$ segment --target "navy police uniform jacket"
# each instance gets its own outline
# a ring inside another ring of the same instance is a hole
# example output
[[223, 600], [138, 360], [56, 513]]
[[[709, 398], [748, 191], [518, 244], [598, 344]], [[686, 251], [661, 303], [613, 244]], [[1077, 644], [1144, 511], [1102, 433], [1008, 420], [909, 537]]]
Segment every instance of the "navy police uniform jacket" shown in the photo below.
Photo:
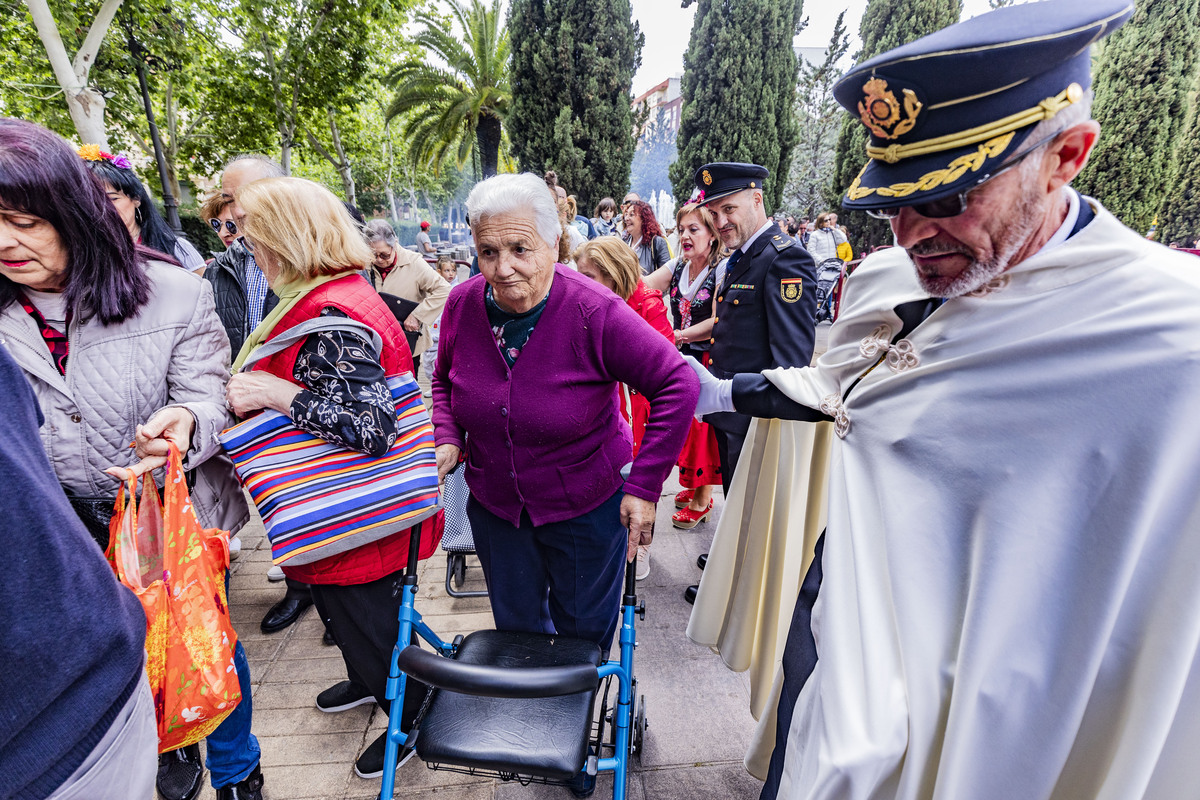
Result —
[[[719, 290], [710, 351], [710, 370], [717, 378], [728, 379], [739, 373], [756, 373], [771, 368], [809, 366], [814, 348], [816, 299], [815, 290], [817, 280], [814, 260], [800, 243], [782, 231], [776, 223], [772, 223], [727, 272]], [[707, 415], [706, 421], [723, 430], [745, 434], [751, 418], [735, 412]]]

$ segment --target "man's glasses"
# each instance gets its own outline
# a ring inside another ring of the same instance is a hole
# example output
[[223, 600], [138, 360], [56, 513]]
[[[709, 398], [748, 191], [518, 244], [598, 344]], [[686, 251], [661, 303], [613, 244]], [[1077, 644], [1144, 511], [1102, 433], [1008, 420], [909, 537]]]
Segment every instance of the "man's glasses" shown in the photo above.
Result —
[[[238, 232], [238, 226], [231, 220], [226, 220], [223, 224], [226, 230], [231, 234], [236, 235]], [[216, 233], [220, 234], [222, 227], [222, 221], [213, 217], [212, 219], [209, 219], [209, 223]]]
[[896, 206], [873, 209], [867, 209], [865, 213], [874, 218], [884, 220], [891, 220], [897, 217], [903, 208], [909, 208], [923, 217], [937, 219], [950, 218], [964, 213], [968, 206], [968, 194], [1017, 165], [1029, 155], [1053, 139], [1058, 133], [1044, 139], [992, 172], [985, 175], [965, 189], [955, 194], [924, 203], [914, 204], [910, 206]]

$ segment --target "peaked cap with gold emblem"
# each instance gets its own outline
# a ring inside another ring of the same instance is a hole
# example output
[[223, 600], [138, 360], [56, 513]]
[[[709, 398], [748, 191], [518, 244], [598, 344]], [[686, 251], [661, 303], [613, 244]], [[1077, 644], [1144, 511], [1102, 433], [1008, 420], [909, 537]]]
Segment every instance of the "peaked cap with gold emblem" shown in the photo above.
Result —
[[769, 175], [767, 168], [754, 164], [734, 162], [716, 162], [706, 164], [695, 172], [694, 179], [696, 188], [689, 202], [702, 205], [737, 192], [749, 189], [762, 189], [765, 180]]
[[913, 205], [952, 195], [983, 179], [1016, 152], [1033, 126], [1079, 101], [1090, 86], [1090, 46], [1122, 25], [1134, 11], [1132, 0], [1047, 0], [1000, 8], [946, 28], [857, 65], [838, 81], [833, 90], [837, 101], [868, 128], [867, 164], [845, 192], [843, 207], [864, 209]]

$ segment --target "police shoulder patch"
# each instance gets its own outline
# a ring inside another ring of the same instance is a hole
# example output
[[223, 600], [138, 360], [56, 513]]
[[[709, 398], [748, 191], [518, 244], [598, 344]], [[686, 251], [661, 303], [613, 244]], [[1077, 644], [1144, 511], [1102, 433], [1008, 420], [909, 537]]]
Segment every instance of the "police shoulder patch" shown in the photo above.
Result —
[[803, 287], [802, 278], [788, 278], [780, 280], [780, 290], [782, 299], [786, 302], [791, 303], [797, 302], [802, 295]]

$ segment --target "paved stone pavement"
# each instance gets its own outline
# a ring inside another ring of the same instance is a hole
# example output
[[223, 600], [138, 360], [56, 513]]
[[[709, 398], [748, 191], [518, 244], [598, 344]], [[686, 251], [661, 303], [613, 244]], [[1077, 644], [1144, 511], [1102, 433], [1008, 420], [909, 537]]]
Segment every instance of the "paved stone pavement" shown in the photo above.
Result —
[[[628, 796], [631, 800], [712, 797], [749, 800], [758, 796], [760, 783], [745, 772], [742, 762], [755, 723], [749, 712], [749, 684], [746, 675], [731, 673], [710, 649], [692, 644], [684, 635], [691, 608], [682, 598], [683, 588], [699, 579], [696, 557], [707, 550], [722, 502], [718, 491], [712, 521], [687, 532], [671, 527], [672, 495], [680, 487], [672, 478], [659, 505], [650, 576], [637, 585], [647, 610], [646, 621], [639, 620], [635, 670], [647, 702], [648, 730], [643, 758], [633, 761]], [[260, 619], [283, 592], [283, 585], [266, 581], [270, 550], [257, 517], [242, 533], [242, 554], [232, 565], [230, 600], [234, 623], [248, 653], [254, 687], [254, 731], [260, 740], [267, 797], [273, 800], [309, 798], [377, 798], [381, 782], [360, 779], [352, 772], [353, 759], [386, 728], [386, 717], [374, 706], [362, 706], [337, 714], [324, 714], [314, 707], [315, 694], [347, 676], [338, 649], [322, 645], [322, 627], [314, 609], [307, 610], [299, 622], [282, 632], [266, 636], [259, 631]], [[566, 788], [518, 784], [430, 770], [414, 757], [398, 773], [396, 797], [456, 800], [570, 798]], [[432, 628], [444, 638], [493, 626], [487, 598], [451, 598], [445, 591], [446, 556], [440, 551], [422, 564], [418, 608]], [[484, 587], [481, 574], [472, 558], [466, 588]], [[610, 797], [611, 777], [600, 777], [596, 798]], [[200, 798], [211, 800], [216, 794], [207, 786]]]
[[[648, 729], [643, 757], [631, 760], [629, 800], [667, 800], [699, 798], [756, 799], [762, 785], [745, 771], [742, 762], [756, 724], [749, 711], [749, 677], [730, 672], [710, 649], [691, 643], [684, 635], [691, 608], [682, 598], [683, 588], [699, 580], [696, 557], [708, 549], [724, 501], [718, 489], [711, 521], [686, 532], [672, 527], [673, 494], [680, 489], [673, 472], [659, 504], [650, 576], [637, 585], [647, 610], [646, 621], [639, 620], [635, 672], [647, 701]], [[243, 553], [232, 565], [230, 598], [234, 624], [247, 650], [254, 687], [254, 730], [262, 746], [262, 762], [268, 800], [321, 798], [365, 800], [379, 796], [380, 781], [358, 779], [352, 765], [358, 754], [386, 728], [386, 717], [372, 704], [336, 714], [321, 713], [314, 704], [317, 693], [347, 676], [338, 649], [321, 644], [323, 629], [314, 608], [306, 611], [298, 623], [278, 634], [263, 635], [258, 624], [270, 606], [283, 595], [283, 585], [268, 583], [269, 546], [257, 516], [241, 533]], [[398, 771], [396, 797], [450, 800], [565, 800], [571, 796], [565, 788], [521, 784], [430, 770], [414, 757]], [[422, 564], [418, 608], [435, 632], [445, 639], [493, 626], [487, 598], [451, 598], [445, 591], [446, 556], [440, 551]], [[466, 588], [484, 588], [477, 561], [471, 559]], [[596, 798], [611, 797], [612, 776], [600, 776]], [[824, 351], [829, 325], [818, 325], [816, 356]], [[207, 784], [200, 800], [214, 800], [215, 794]]]

